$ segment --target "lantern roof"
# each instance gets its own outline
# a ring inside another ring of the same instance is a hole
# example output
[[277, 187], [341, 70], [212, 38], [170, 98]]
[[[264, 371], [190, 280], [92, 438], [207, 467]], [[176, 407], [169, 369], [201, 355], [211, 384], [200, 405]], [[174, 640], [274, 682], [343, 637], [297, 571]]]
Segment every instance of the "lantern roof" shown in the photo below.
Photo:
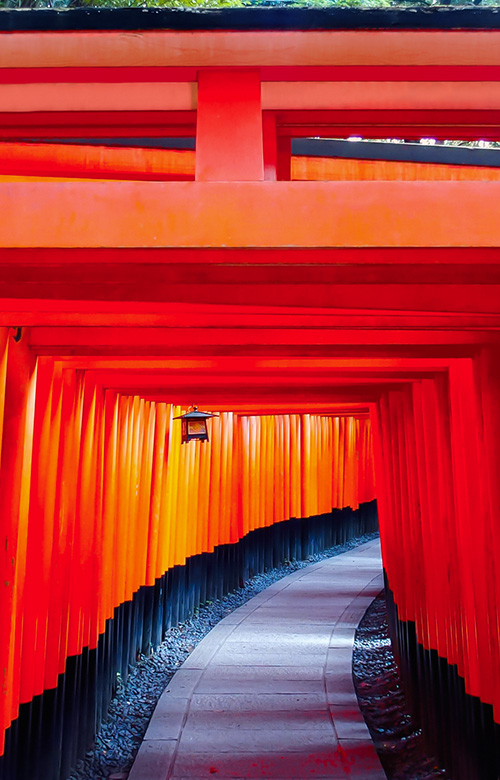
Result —
[[206, 412], [198, 411], [198, 407], [194, 406], [191, 411], [179, 416], [172, 418], [175, 419], [205, 419], [218, 416], [220, 415]]

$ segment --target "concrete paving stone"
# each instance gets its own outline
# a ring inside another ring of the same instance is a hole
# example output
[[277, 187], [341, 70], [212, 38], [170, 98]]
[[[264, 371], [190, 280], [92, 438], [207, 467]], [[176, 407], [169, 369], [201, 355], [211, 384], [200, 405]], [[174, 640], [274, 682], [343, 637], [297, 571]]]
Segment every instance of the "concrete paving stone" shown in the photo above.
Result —
[[[296, 663], [301, 665], [305, 664], [309, 659], [312, 664], [316, 665], [323, 663], [326, 657], [326, 652], [308, 652], [304, 650], [293, 652], [294, 651], [282, 652], [262, 651], [258, 648], [255, 648], [253, 653], [255, 666], [274, 666], [278, 664], [281, 658], [283, 664], [288, 666]], [[223, 648], [213, 656], [211, 663], [215, 665], [231, 665], [236, 664], [247, 665], [251, 656], [247, 653], [239, 653], [229, 650]]]
[[[242, 629], [241, 646], [248, 646], [252, 648], [258, 647], [259, 649], [267, 646], [272, 647], [278, 645], [289, 646], [302, 646], [313, 645], [325, 652], [330, 644], [332, 633], [332, 627], [328, 626], [322, 627], [318, 626], [317, 629], [311, 632], [310, 626], [302, 626], [300, 625], [282, 629], [284, 631], [263, 631], [257, 638], [255, 635], [255, 627]], [[225, 648], [234, 648], [239, 644], [233, 640], [224, 643]]]
[[188, 727], [200, 729], [213, 729], [215, 722], [219, 730], [255, 730], [278, 731], [286, 730], [291, 731], [309, 729], [317, 733], [321, 731], [327, 731], [330, 735], [332, 731], [332, 724], [329, 712], [324, 707], [320, 709], [300, 710], [286, 710], [282, 711], [276, 710], [264, 711], [248, 710], [237, 713], [233, 712], [218, 712], [215, 721], [212, 712], [201, 710], [190, 710]]
[[[336, 605], [331, 603], [321, 604], [311, 604], [310, 608], [302, 607], [292, 607], [286, 604], [279, 604], [271, 606], [263, 606], [259, 613], [270, 621], [276, 618], [286, 618], [292, 626], [296, 622], [303, 623], [304, 619], [322, 624], [327, 624], [333, 617], [340, 617], [345, 611], [346, 604], [340, 605]], [[305, 597], [301, 600], [304, 601]]]
[[[207, 679], [216, 680], [230, 680], [230, 679], [259, 681], [274, 680], [323, 680], [324, 673], [324, 669], [322, 665], [293, 665], [287, 666], [279, 664], [273, 666], [267, 666], [257, 667], [250, 665], [228, 665], [210, 666], [204, 671], [201, 682]], [[197, 692], [201, 692], [198, 687]]]
[[270, 694], [275, 693], [292, 694], [296, 693], [300, 694], [304, 693], [308, 694], [321, 693], [324, 691], [324, 684], [322, 680], [295, 680], [273, 679], [245, 679], [243, 680], [218, 678], [220, 679], [208, 678], [200, 682], [196, 690], [198, 694], [205, 693], [229, 693], [240, 694], [245, 693]]
[[329, 705], [338, 706], [350, 706], [353, 702], [357, 702], [357, 698], [354, 687], [350, 688], [346, 685], [345, 689], [337, 688], [327, 692], [327, 701]]
[[[324, 627], [328, 622], [323, 615], [320, 619], [317, 615], [313, 618], [305, 614], [299, 617], [294, 615], [293, 619], [288, 615], [272, 617], [272, 625], [276, 628], [280, 626], [286, 627], [295, 626], [305, 626], [310, 627], [317, 626]], [[247, 628], [252, 625], [265, 626], [269, 626], [270, 622], [269, 615], [264, 615], [259, 611], [255, 611], [251, 616], [247, 617], [243, 624]], [[333, 625], [332, 620], [329, 624]]]
[[347, 667], [352, 668], [352, 647], [342, 646], [329, 646], [327, 654], [330, 661], [334, 662], [339, 665], [343, 664], [347, 669]]
[[354, 642], [356, 630], [356, 627], [352, 626], [335, 626], [329, 640], [329, 646], [332, 648], [349, 648], [352, 657], [352, 649]]
[[346, 705], [330, 705], [329, 709], [331, 714], [335, 729], [340, 740], [370, 740], [369, 732], [363, 717], [357, 705], [357, 700], [353, 699], [351, 703]]
[[[279, 639], [290, 636], [298, 636], [305, 637], [309, 636], [314, 639], [318, 637], [330, 637], [332, 630], [332, 625], [325, 621], [325, 623], [312, 625], [305, 623], [296, 623], [292, 622], [278, 627], [274, 625], [263, 625], [259, 627], [258, 638], [263, 640], [270, 639]], [[238, 635], [242, 642], [251, 641], [255, 641], [256, 633], [254, 627], [247, 622], [238, 627]]]
[[[304, 610], [311, 611], [320, 610], [343, 605], [347, 607], [349, 603], [349, 595], [345, 600], [338, 597], [334, 599], [324, 594], [319, 594], [314, 591], [310, 597], [306, 588], [277, 596], [271, 600], [264, 603], [258, 608], [265, 611], [280, 610], [286, 607], [290, 609], [290, 618]], [[308, 601], [307, 605], [303, 604], [306, 597]]]
[[[207, 665], [221, 644], [210, 639], [210, 641], [206, 643], [203, 641], [195, 648], [182, 665], [181, 669], [205, 669]], [[207, 639], [210, 635], [209, 633], [205, 639]]]
[[230, 711], [236, 713], [249, 710], [269, 712], [273, 710], [280, 711], [291, 709], [299, 710], [316, 709], [326, 706], [326, 694], [248, 694], [194, 694], [191, 701], [191, 710], [203, 710], [217, 713]]
[[326, 696], [328, 704], [345, 706], [347, 704], [358, 701], [357, 700], [353, 679], [344, 677], [342, 678], [338, 677], [333, 681], [327, 680], [326, 685]]
[[367, 609], [362, 609], [360, 610], [353, 610], [343, 614], [336, 620], [335, 626], [337, 629], [348, 628], [354, 624], [358, 625], [362, 619]]
[[229, 625], [238, 626], [240, 625], [251, 616], [254, 612], [254, 610], [239, 614], [237, 609], [235, 611], [229, 614], [223, 619], [219, 625]]
[[144, 740], [127, 780], [161, 780], [167, 780], [170, 774], [170, 767], [177, 744], [177, 740]]
[[228, 613], [222, 620], [218, 625], [220, 625], [231, 621], [231, 619], [237, 617], [238, 619], [242, 619], [247, 616], [253, 613], [257, 607], [257, 605], [253, 605], [251, 601], [239, 607]]
[[345, 778], [345, 756], [337, 750], [314, 751], [309, 753], [283, 753], [277, 752], [241, 753], [231, 754], [211, 752], [178, 756], [174, 765], [174, 776], [197, 777], [207, 777], [215, 775], [219, 777], [240, 777], [248, 779], [265, 777], [286, 778], [301, 778], [318, 777]]
[[164, 694], [170, 694], [170, 697], [187, 698], [192, 694], [203, 673], [203, 669], [193, 669], [186, 667], [182, 667], [177, 671], [165, 690]]
[[354, 624], [359, 625], [366, 611], [374, 599], [370, 597], [366, 599], [363, 597], [363, 602], [361, 608], [359, 608], [348, 610], [341, 615], [336, 622], [336, 626], [340, 628], [340, 627], [344, 626], [348, 627]]
[[336, 695], [341, 694], [346, 694], [351, 693], [355, 696], [355, 690], [352, 676], [341, 674], [343, 675], [329, 675], [325, 677], [325, 682], [327, 701], [333, 703]]
[[[342, 602], [340, 598], [333, 598], [324, 592], [320, 592], [316, 589], [311, 589], [304, 586], [278, 596], [270, 602], [266, 602], [263, 606], [264, 609], [269, 609], [283, 605], [290, 606], [292, 610], [296, 608], [300, 608], [300, 601], [307, 597], [309, 603], [315, 609], [321, 607], [328, 607], [334, 604], [338, 605]], [[325, 585], [325, 589], [329, 586]]]
[[230, 623], [226, 623], [225, 619], [219, 623], [211, 629], [209, 633], [211, 640], [217, 639], [217, 641], [221, 642], [226, 640], [235, 631], [236, 627]]
[[325, 689], [328, 691], [342, 687], [345, 689], [345, 684], [349, 684], [349, 686], [354, 686], [352, 675], [352, 671], [350, 669], [346, 669], [340, 666], [329, 667], [325, 674]]
[[148, 726], [145, 736], [145, 740], [157, 740], [162, 739], [167, 740], [179, 738], [185, 716], [191, 699], [182, 699], [178, 698], [173, 700], [168, 693], [164, 692], [160, 698], [153, 717]]
[[351, 780], [387, 780], [386, 775], [380, 763], [377, 753], [371, 740], [340, 739], [340, 743], [339, 752], [343, 757], [346, 769], [346, 776]]
[[281, 652], [294, 651], [312, 653], [319, 653], [326, 654], [330, 641], [330, 636], [326, 633], [313, 635], [295, 633], [290, 631], [283, 635], [253, 637], [253, 641], [238, 641], [237, 635], [234, 639], [229, 639], [224, 642], [223, 649], [239, 655], [246, 654], [252, 654], [256, 652]]
[[290, 753], [307, 753], [337, 749], [338, 743], [333, 727], [329, 731], [323, 730], [316, 732], [310, 729], [300, 730], [247, 730], [243, 729], [223, 731], [219, 729], [203, 730], [189, 727], [184, 729], [179, 746], [178, 757], [192, 753], [208, 753], [215, 751], [222, 753], [231, 753], [240, 752], [247, 753], [251, 751], [258, 754], [271, 752]]
[[330, 647], [326, 658], [325, 669], [325, 675], [352, 675], [352, 666], [351, 655], [348, 648], [344, 647]]

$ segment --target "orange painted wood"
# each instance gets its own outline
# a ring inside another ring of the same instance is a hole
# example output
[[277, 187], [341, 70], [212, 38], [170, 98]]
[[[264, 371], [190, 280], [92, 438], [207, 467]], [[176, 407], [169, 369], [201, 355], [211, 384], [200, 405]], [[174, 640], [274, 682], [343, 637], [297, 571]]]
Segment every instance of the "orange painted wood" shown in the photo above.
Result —
[[500, 34], [496, 31], [320, 31], [235, 32], [215, 31], [184, 32], [177, 31], [143, 31], [140, 36], [113, 32], [72, 32], [70, 36], [53, 33], [3, 33], [2, 38], [0, 68], [56, 68], [81, 67], [92, 63], [92, 67], [197, 67], [324, 66], [328, 65], [355, 66], [433, 65], [496, 66], [500, 64]]
[[22, 671], [33, 668], [32, 647], [25, 660], [26, 667], [22, 669], [22, 633], [27, 564], [29, 501], [33, 447], [36, 374], [33, 361], [25, 340], [17, 344], [12, 341], [11, 334], [6, 334], [9, 341], [4, 341], [6, 367], [1, 462], [3, 478], [0, 485], [0, 501], [2, 508], [2, 526], [4, 530], [4, 571], [6, 575], [1, 592], [3, 614], [10, 617], [4, 621], [1, 647], [2, 671], [1, 702], [2, 733], [17, 716], [20, 702]]
[[327, 181], [472, 181], [500, 181], [500, 169], [474, 166], [463, 166], [383, 161], [355, 160], [335, 158], [293, 156], [291, 163], [291, 176], [292, 180]]
[[[438, 82], [396, 81], [326, 81], [264, 81], [261, 95], [260, 74], [257, 98], [262, 97], [262, 108], [267, 111], [376, 110], [428, 110], [451, 111], [498, 110], [500, 106], [499, 84], [495, 81]], [[77, 83], [65, 82], [65, 73], [61, 72], [60, 83], [48, 83], [0, 84], [0, 98], [2, 111], [10, 113], [60, 111], [66, 112], [177, 111], [190, 112], [201, 108], [198, 85], [190, 82], [124, 82], [118, 86], [113, 83]], [[230, 73], [233, 79], [237, 69], [219, 70], [225, 76], [220, 88], [228, 102], [231, 94]], [[201, 86], [205, 77], [215, 73], [217, 69], [200, 70], [198, 79]], [[232, 115], [237, 120], [238, 111]], [[242, 73], [250, 73], [246, 68]]]
[[61, 83], [13, 84], [0, 84], [0, 104], [4, 112], [50, 112], [54, 111], [75, 112], [98, 111], [102, 112], [125, 111], [196, 111], [197, 99], [196, 85], [188, 82], [168, 83], [123, 83], [119, 85], [103, 83], [64, 83], [64, 73], [61, 73]]
[[[5, 247], [103, 247], [135, 246], [150, 247], [276, 247], [285, 246], [308, 247], [377, 247], [497, 246], [500, 240], [496, 203], [500, 195], [500, 184], [496, 182], [382, 182], [168, 182], [164, 183], [126, 182], [121, 183], [5, 184], [0, 188], [0, 239]], [[78, 201], [77, 211], [67, 205]]]
[[14, 143], [5, 142], [0, 144], [0, 181], [7, 181], [15, 176], [20, 180], [27, 177], [31, 179], [79, 178], [163, 180], [173, 178], [180, 180], [194, 178], [194, 152], [190, 150], [164, 150], [136, 148], [116, 148], [101, 146], [62, 144]]
[[[314, 82], [263, 82], [262, 87], [262, 106], [264, 110], [281, 111], [319, 111], [323, 110], [348, 111], [362, 110], [369, 111], [392, 110], [409, 110], [413, 111], [426, 110], [452, 111], [497, 110], [500, 106], [500, 83], [494, 82], [420, 82], [405, 82], [375, 81], [357, 82], [350, 79], [344, 82], [337, 81], [333, 82], [322, 81]], [[187, 102], [177, 105], [174, 101], [175, 92], [171, 100], [174, 108], [189, 110]], [[16, 99], [16, 103], [22, 99], [22, 92]], [[0, 86], [0, 97], [3, 90]]]

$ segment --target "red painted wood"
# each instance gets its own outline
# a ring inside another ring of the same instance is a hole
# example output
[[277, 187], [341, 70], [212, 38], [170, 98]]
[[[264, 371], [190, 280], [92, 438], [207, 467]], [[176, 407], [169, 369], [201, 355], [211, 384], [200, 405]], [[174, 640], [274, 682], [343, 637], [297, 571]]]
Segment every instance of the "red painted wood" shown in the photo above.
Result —
[[262, 113], [261, 106], [261, 85], [259, 70], [225, 70], [200, 70], [198, 77], [198, 100], [196, 142], [196, 180], [201, 181], [258, 181], [264, 178]]

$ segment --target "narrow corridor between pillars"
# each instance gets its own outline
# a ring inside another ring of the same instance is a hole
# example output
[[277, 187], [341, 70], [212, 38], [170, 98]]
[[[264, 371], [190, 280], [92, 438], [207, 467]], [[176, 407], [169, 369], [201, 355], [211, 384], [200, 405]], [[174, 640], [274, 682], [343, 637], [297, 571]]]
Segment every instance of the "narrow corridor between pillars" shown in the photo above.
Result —
[[253, 778], [349, 778], [353, 780], [383, 780], [385, 776], [359, 708], [352, 679], [352, 651], [356, 627], [370, 603], [384, 586], [378, 540], [337, 556], [301, 569], [270, 586], [220, 622], [197, 647], [174, 676], [160, 700], [128, 780], [199, 780], [210, 777]]

